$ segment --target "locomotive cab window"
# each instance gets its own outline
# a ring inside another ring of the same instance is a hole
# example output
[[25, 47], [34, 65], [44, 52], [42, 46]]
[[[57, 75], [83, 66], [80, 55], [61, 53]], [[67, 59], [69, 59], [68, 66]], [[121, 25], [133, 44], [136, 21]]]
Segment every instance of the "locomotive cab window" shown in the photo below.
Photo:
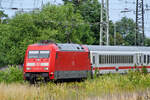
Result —
[[49, 51], [40, 51], [39, 58], [49, 58], [50, 51], [49, 53]]
[[28, 58], [38, 58], [39, 52], [40, 51], [29, 51], [28, 54]]
[[33, 51], [29, 51], [28, 54], [28, 58], [49, 58], [50, 52], [51, 51], [45, 50], [31, 50]]

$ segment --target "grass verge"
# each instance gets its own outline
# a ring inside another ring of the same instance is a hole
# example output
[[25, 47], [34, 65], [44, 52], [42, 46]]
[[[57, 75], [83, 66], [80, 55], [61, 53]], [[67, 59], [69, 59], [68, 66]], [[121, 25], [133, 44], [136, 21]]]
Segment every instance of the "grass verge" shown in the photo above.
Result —
[[115, 74], [103, 75], [99, 77], [97, 77], [93, 79], [88, 79], [82, 82], [70, 82], [60, 83], [54, 84], [56, 83], [51, 82], [44, 84], [44, 83], [33, 85], [28, 84], [23, 81], [22, 72], [18, 67], [11, 67], [11, 65], [7, 70], [3, 71], [0, 71], [0, 99], [3, 100], [78, 100], [128, 100], [149, 100], [150, 98], [150, 74], [146, 74], [139, 71], [134, 72], [130, 71], [129, 73], [125, 75]]

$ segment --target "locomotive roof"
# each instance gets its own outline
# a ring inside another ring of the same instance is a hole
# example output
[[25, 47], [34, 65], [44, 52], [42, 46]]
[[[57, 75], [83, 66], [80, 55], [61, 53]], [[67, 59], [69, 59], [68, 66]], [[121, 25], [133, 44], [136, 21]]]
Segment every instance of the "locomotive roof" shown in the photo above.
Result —
[[57, 45], [61, 51], [84, 51], [84, 49], [81, 45], [77, 44], [69, 44], [65, 43], [67, 44], [62, 44], [58, 43]]
[[150, 47], [138, 46], [105, 46], [91, 45], [86, 45], [90, 51], [149, 51], [150, 53]]

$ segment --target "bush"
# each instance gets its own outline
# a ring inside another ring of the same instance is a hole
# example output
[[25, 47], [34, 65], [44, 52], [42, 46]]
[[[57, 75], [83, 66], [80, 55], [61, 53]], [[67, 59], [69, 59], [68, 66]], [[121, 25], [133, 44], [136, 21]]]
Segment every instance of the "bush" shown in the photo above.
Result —
[[8, 83], [17, 82], [23, 82], [23, 74], [21, 73], [23, 73], [21, 69], [20, 69], [16, 66], [9, 66], [6, 70], [0, 71], [0, 82]]
[[143, 74], [147, 74], [148, 72], [146, 66], [143, 66], [142, 68], [142, 72]]

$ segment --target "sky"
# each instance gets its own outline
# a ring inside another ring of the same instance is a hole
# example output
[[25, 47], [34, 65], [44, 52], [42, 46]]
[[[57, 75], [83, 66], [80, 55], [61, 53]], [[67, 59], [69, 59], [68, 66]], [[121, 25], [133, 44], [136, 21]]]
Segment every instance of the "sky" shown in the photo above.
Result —
[[[112, 20], [114, 22], [119, 21], [121, 18], [127, 16], [125, 17], [131, 18], [135, 20], [135, 12], [136, 4], [136, 0], [109, 0], [109, 14], [110, 20]], [[47, 2], [51, 2], [53, 4], [61, 4], [63, 3], [62, 0], [0, 0], [0, 8], [6, 8], [2, 10], [6, 11], [4, 12], [7, 13], [10, 17], [14, 15], [15, 15], [16, 10], [12, 10], [8, 8], [20, 8], [21, 11], [21, 7], [22, 8], [26, 9], [23, 11], [29, 11], [33, 8], [40, 8], [42, 4], [46, 4]], [[150, 37], [150, 10], [146, 10], [145, 13], [145, 35], [148, 37]], [[150, 0], [144, 0], [145, 7], [145, 9], [147, 4], [149, 9], [150, 9]], [[122, 12], [126, 10], [130, 11], [129, 12], [123, 13]]]

